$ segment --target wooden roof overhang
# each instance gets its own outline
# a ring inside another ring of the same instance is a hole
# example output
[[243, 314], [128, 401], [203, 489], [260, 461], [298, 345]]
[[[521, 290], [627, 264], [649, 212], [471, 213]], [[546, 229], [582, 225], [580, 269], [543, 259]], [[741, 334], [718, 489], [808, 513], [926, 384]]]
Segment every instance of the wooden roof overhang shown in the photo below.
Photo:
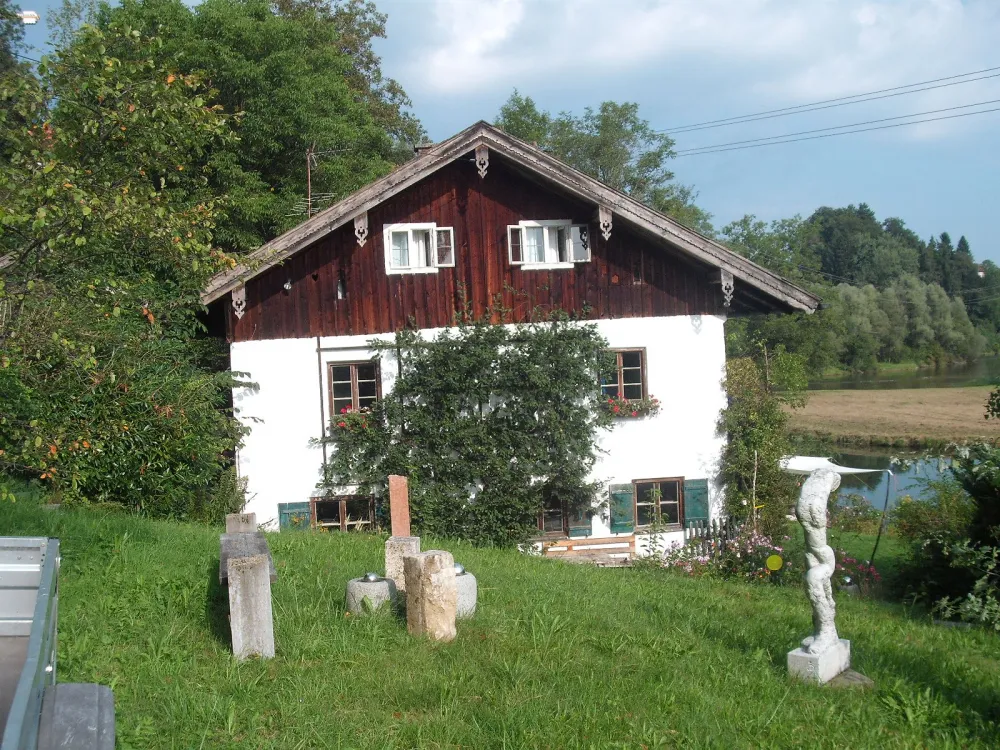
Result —
[[815, 311], [820, 305], [820, 298], [695, 231], [574, 169], [548, 154], [482, 121], [445, 141], [422, 149], [418, 156], [372, 184], [333, 205], [260, 247], [233, 269], [218, 274], [211, 279], [202, 295], [203, 303], [211, 303], [303, 249], [322, 237], [457, 159], [466, 158], [473, 162], [476, 149], [483, 146], [535, 180], [541, 181], [592, 205], [610, 210], [615, 222], [620, 221], [662, 242], [700, 265], [732, 276], [734, 287], [730, 308], [733, 313]]

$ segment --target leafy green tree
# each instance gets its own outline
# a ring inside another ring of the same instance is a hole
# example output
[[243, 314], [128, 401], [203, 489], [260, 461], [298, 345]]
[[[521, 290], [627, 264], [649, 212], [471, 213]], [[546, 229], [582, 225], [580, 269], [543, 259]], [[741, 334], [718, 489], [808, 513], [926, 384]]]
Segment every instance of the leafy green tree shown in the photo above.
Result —
[[121, 22], [164, 39], [156, 59], [181, 74], [201, 73], [217, 92], [216, 100], [227, 113], [239, 115], [233, 124], [240, 140], [204, 154], [212, 187], [231, 198], [216, 230], [217, 243], [234, 250], [249, 250], [306, 218], [307, 151], [313, 151], [312, 179], [313, 211], [319, 210], [379, 177], [413, 154], [412, 145], [424, 137], [419, 123], [405, 110], [409, 103], [400, 85], [382, 76], [372, 40], [385, 35], [385, 18], [372, 4], [355, 0], [327, 3], [292, 0], [276, 3], [265, 0], [208, 0], [192, 8], [178, 0], [126, 0], [119, 8], [103, 8], [100, 23]]
[[387, 475], [404, 474], [410, 477], [410, 505], [415, 525], [425, 533], [462, 538], [481, 545], [512, 546], [537, 533], [537, 516], [547, 504], [562, 505], [569, 513], [589, 513], [598, 487], [587, 479], [596, 457], [596, 430], [611, 423], [597, 384], [607, 361], [606, 343], [593, 326], [554, 321], [511, 328], [481, 322], [447, 330], [431, 341], [424, 341], [413, 331], [399, 332], [392, 344], [381, 347], [389, 357], [399, 355], [399, 374], [391, 398], [382, 399], [369, 411], [336, 413], [331, 421], [330, 456], [323, 485], [334, 494], [345, 485], [358, 485], [361, 492], [384, 495]]
[[523, 140], [536, 145], [548, 146], [551, 138], [552, 124], [552, 117], [546, 112], [540, 111], [532, 98], [523, 96], [515, 89], [508, 100], [501, 108], [495, 124], [507, 132]]
[[720, 475], [726, 487], [726, 510], [732, 517], [751, 520], [766, 536], [779, 537], [787, 526], [786, 515], [795, 503], [795, 479], [780, 469], [780, 459], [792, 453], [787, 434], [788, 416], [781, 403], [801, 404], [805, 385], [805, 370], [801, 358], [786, 353], [780, 348], [771, 352], [762, 346], [757, 349], [757, 356], [728, 359], [726, 369], [727, 406], [720, 415], [719, 428], [728, 438], [722, 457]]
[[19, 7], [8, 0], [0, 0], [0, 74], [18, 64], [16, 54], [23, 40], [23, 25], [18, 15]]
[[[200, 158], [231, 138], [226, 117], [210, 104], [197, 77], [177, 75], [155, 61], [159, 40], [112, 23], [105, 31], [83, 26], [73, 46], [41, 61], [37, 73], [0, 78], [0, 98], [13, 104], [0, 112], [0, 139], [10, 145], [11, 158], [0, 162], [0, 255], [4, 269], [0, 291], [0, 470], [40, 478], [65, 500], [112, 501], [157, 514], [218, 518], [239, 502], [235, 497], [214, 504], [212, 491], [230, 464], [227, 454], [238, 444], [242, 429], [225, 408], [233, 377], [218, 370], [217, 353], [197, 338], [200, 293], [210, 275], [235, 263], [212, 246], [212, 232], [218, 210]], [[109, 53], [110, 49], [127, 49], [123, 58]]]
[[667, 161], [674, 157], [673, 140], [667, 134], [656, 131], [648, 122], [640, 117], [637, 103], [604, 101], [596, 110], [588, 106], [580, 117], [565, 111], [554, 117], [538, 108], [534, 101], [515, 90], [500, 111], [495, 123], [513, 136], [536, 144], [577, 169], [653, 208], [669, 215], [686, 225], [709, 235], [713, 233], [709, 215], [694, 204], [696, 195], [691, 187], [676, 184], [673, 173], [667, 168]]

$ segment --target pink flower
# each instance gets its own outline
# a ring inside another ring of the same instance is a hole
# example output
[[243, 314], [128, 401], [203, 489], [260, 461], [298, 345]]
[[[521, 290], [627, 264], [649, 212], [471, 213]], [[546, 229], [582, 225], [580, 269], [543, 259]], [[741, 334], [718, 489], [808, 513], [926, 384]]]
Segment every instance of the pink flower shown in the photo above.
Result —
[[346, 426], [346, 424], [344, 421], [340, 421], [339, 423], [338, 421], [338, 427], [343, 428], [347, 427]]
[[637, 411], [634, 411], [630, 413], [632, 417], [636, 417], [638, 416], [638, 412]]
[[619, 413], [620, 411], [620, 407], [616, 405], [613, 408], [613, 412], [615, 413]]

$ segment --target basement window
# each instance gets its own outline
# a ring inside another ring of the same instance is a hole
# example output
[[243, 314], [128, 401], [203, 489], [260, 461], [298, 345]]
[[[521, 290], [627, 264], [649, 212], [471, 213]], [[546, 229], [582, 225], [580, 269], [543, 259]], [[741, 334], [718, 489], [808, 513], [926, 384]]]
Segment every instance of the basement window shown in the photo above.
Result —
[[387, 274], [424, 273], [437, 273], [438, 268], [455, 266], [454, 230], [450, 227], [439, 227], [434, 223], [385, 224], [383, 229], [386, 269]]
[[525, 269], [572, 268], [576, 262], [589, 262], [591, 258], [588, 227], [584, 225], [574, 225], [570, 220], [532, 221], [522, 221], [517, 225], [508, 225], [509, 258], [512, 265], [518, 265]]

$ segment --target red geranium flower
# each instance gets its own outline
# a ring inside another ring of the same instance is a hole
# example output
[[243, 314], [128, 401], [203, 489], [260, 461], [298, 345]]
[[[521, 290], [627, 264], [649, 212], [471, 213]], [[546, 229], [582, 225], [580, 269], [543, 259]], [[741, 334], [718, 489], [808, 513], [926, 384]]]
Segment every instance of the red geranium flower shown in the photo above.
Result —
[[613, 408], [613, 412], [615, 413], [619, 413], [620, 409], [619, 406], [615, 405]]
[[340, 421], [339, 423], [338, 421], [338, 427], [344, 428], [346, 427], [346, 423], [344, 421]]

